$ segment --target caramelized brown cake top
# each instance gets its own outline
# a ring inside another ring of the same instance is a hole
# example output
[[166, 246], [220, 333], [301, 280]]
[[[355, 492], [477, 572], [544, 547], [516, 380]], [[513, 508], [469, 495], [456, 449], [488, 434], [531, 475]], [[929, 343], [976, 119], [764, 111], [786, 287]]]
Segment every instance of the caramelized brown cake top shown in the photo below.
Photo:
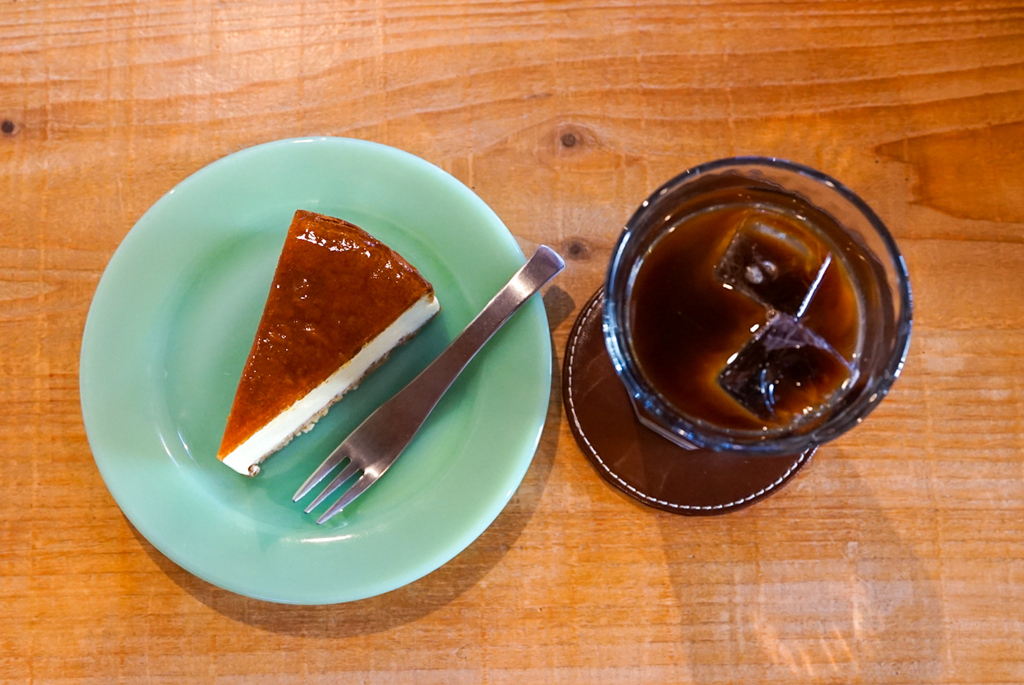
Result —
[[295, 214], [285, 241], [255, 339], [237, 389], [218, 456], [222, 459], [251, 435], [327, 379], [425, 294], [434, 294], [431, 285], [400, 255], [350, 222], [299, 209]]

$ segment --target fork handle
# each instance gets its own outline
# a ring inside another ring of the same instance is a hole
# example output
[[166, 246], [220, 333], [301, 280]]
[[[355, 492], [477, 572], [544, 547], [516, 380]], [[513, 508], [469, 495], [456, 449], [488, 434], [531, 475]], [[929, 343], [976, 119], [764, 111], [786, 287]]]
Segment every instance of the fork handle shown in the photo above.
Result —
[[403, 449], [410, 442], [445, 392], [488, 340], [539, 288], [549, 281], [564, 268], [564, 260], [550, 248], [542, 244], [531, 258], [489, 302], [443, 352], [406, 386], [369, 416], [345, 441], [352, 444], [386, 431], [390, 436], [391, 445], [401, 444]]

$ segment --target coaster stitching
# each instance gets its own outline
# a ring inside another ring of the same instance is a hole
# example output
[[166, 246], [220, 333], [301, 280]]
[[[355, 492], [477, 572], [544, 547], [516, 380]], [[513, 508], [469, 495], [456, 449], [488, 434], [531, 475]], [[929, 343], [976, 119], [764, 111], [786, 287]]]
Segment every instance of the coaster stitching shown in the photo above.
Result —
[[776, 481], [754, 493], [743, 498], [726, 504], [708, 505], [687, 505], [670, 502], [656, 498], [639, 490], [624, 480], [605, 463], [590, 442], [579, 422], [574, 404], [572, 376], [573, 372], [573, 362], [579, 337], [584, 324], [598, 304], [602, 302], [604, 297], [603, 292], [592, 300], [582, 314], [569, 345], [567, 380], [568, 384], [568, 409], [575, 425], [587, 448], [604, 470], [626, 489], [649, 502], [678, 509], [709, 511], [726, 509], [744, 504], [769, 492], [781, 484], [798, 468], [806, 461], [812, 451], [808, 450], [801, 453], [798, 460], [791, 465]]

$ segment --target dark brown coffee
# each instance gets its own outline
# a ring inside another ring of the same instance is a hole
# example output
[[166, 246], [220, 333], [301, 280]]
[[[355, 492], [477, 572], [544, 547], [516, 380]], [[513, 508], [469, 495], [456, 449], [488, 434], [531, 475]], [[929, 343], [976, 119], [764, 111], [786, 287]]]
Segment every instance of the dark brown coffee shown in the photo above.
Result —
[[855, 380], [854, 364], [861, 344], [861, 302], [844, 255], [829, 236], [842, 234], [842, 229], [825, 214], [792, 202], [780, 203], [772, 192], [747, 189], [673, 221], [644, 255], [629, 294], [629, 337], [642, 376], [682, 415], [727, 429], [770, 431], [814, 419]]

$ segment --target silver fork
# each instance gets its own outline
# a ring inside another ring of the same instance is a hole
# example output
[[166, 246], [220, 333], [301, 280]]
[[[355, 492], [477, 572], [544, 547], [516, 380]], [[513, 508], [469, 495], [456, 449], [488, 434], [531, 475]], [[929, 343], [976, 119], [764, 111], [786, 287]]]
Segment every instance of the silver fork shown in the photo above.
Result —
[[397, 459], [411, 441], [445, 392], [479, 350], [506, 321], [540, 288], [564, 268], [564, 260], [548, 246], [541, 246], [529, 260], [493, 298], [443, 352], [403, 389], [377, 409], [345, 439], [311, 475], [293, 496], [293, 501], [299, 501], [339, 465], [347, 460], [345, 467], [304, 511], [309, 513], [342, 486], [360, 474], [340, 498], [317, 519], [317, 524], [322, 524], [340, 512], [373, 485]]

